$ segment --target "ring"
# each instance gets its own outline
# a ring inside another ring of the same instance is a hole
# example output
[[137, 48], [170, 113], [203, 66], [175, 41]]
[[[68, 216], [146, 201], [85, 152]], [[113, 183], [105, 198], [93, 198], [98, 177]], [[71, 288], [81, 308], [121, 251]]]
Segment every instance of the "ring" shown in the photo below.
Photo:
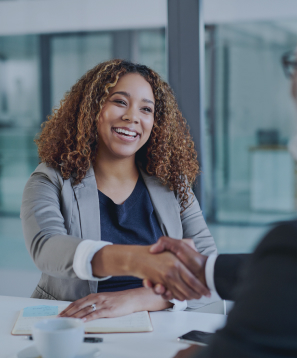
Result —
[[94, 312], [95, 310], [96, 312], [96, 304], [92, 304], [91, 306]]

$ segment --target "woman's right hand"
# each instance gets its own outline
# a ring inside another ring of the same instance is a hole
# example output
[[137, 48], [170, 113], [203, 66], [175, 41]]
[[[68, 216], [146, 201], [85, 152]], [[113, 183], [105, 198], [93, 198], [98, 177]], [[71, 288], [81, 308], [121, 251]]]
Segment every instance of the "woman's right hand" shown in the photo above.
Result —
[[143, 279], [147, 279], [154, 284], [161, 284], [171, 292], [173, 297], [182, 301], [186, 299], [198, 299], [204, 295], [208, 296], [210, 292], [186, 267], [175, 255], [170, 252], [164, 252], [154, 255], [150, 253], [150, 246], [122, 245], [107, 245], [96, 253], [92, 261], [92, 267], [94, 276], [135, 276]]

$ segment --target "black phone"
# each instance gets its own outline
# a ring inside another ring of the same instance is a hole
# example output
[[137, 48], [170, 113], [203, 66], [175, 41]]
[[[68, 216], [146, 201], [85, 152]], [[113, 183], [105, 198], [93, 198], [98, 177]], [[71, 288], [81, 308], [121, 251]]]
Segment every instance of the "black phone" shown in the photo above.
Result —
[[84, 337], [84, 342], [87, 343], [99, 343], [103, 342], [103, 338], [97, 337]]
[[193, 330], [179, 337], [178, 338], [177, 340], [182, 342], [186, 342], [192, 344], [202, 345], [205, 346], [209, 344], [211, 338], [214, 333], [205, 332], [201, 331]]

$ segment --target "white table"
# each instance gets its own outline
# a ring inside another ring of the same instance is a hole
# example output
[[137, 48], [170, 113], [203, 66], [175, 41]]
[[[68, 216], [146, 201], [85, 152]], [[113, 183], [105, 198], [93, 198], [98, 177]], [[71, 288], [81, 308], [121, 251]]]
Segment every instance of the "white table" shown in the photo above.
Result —
[[[177, 337], [191, 330], [199, 330], [212, 332], [224, 325], [226, 316], [215, 314], [188, 312], [172, 312], [162, 311], [150, 313], [154, 331], [146, 333], [100, 334], [96, 335], [104, 338], [104, 342], [100, 343], [101, 356], [111, 358], [166, 358], [173, 357], [179, 350], [187, 347], [189, 345], [182, 343], [176, 341]], [[50, 305], [65, 304], [65, 302], [49, 300], [43, 300], [27, 298], [0, 296], [0, 358], [12, 358], [16, 357], [16, 353], [34, 343], [23, 336], [12, 336], [11, 331], [20, 310], [25, 307], [43, 304]]]

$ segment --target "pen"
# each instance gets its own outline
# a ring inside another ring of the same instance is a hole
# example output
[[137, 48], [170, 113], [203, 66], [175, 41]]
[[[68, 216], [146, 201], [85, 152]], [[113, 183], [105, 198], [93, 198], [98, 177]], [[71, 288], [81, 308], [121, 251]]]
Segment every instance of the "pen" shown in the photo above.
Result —
[[[84, 337], [84, 342], [87, 343], [99, 343], [103, 342], [103, 338], [99, 337]], [[33, 340], [33, 336], [31, 335], [29, 335], [28, 338], [29, 340]]]

